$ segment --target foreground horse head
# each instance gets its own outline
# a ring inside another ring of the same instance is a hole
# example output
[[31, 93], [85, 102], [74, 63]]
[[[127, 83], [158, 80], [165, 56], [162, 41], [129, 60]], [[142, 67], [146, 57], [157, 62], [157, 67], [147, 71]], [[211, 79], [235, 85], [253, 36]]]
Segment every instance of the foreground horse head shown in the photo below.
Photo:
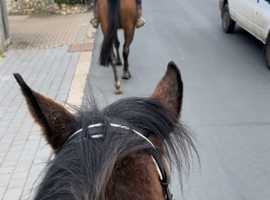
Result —
[[[125, 79], [131, 79], [131, 74], [129, 70], [129, 65], [128, 58], [129, 54], [130, 46], [133, 40], [138, 16], [136, 0], [97, 0], [97, 16], [99, 20], [101, 25], [101, 29], [104, 35], [104, 41], [103, 39], [100, 55], [100, 64], [104, 66], [112, 65], [114, 75], [115, 87], [115, 94], [122, 94], [120, 81], [117, 74], [116, 65], [120, 65], [122, 64], [119, 51], [120, 43], [118, 38], [117, 31], [119, 28], [123, 28], [124, 36], [123, 54], [124, 64], [122, 78]], [[115, 46], [116, 52], [116, 56], [113, 50]]]
[[166, 74], [158, 84], [152, 96], [148, 98], [132, 98], [122, 99], [106, 107], [102, 111], [95, 108], [91, 110], [82, 110], [75, 115], [66, 110], [63, 106], [44, 96], [34, 91], [27, 85], [19, 74], [14, 75], [21, 88], [22, 92], [25, 97], [32, 115], [36, 121], [43, 129], [43, 133], [55, 153], [55, 157], [51, 162], [35, 196], [35, 200], [53, 200], [57, 199], [74, 200], [125, 200], [129, 199], [136, 200], [157, 200], [172, 199], [168, 188], [171, 165], [173, 161], [181, 174], [184, 166], [189, 163], [191, 150], [196, 150], [190, 136], [178, 121], [180, 115], [183, 95], [183, 86], [179, 70], [174, 63], [169, 63]]

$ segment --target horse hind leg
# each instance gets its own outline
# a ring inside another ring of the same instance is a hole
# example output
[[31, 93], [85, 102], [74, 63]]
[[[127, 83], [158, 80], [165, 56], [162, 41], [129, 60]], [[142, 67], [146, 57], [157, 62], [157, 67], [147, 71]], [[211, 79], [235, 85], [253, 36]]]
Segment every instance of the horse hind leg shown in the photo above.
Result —
[[115, 41], [115, 45], [116, 53], [117, 57], [116, 58], [116, 65], [121, 66], [122, 64], [122, 63], [119, 51], [120, 46], [120, 42], [117, 34]]
[[121, 83], [119, 78], [118, 78], [116, 66], [115, 64], [112, 65], [114, 76], [115, 85], [114, 83], [115, 89], [115, 94], [118, 95], [122, 94], [123, 93], [121, 89]]
[[131, 74], [129, 70], [129, 64], [128, 60], [129, 52], [129, 47], [128, 45], [124, 45], [123, 51], [124, 65], [122, 77], [122, 79], [126, 79], [127, 80], [131, 78]]
[[120, 79], [119, 79], [117, 71], [114, 53], [112, 53], [111, 60], [112, 69], [113, 69], [114, 80], [115, 94], [118, 95], [122, 94], [121, 85]]
[[125, 42], [123, 48], [123, 53], [124, 65], [123, 70], [122, 79], [126, 79], [127, 80], [131, 78], [131, 74], [129, 70], [129, 63], [128, 58], [129, 56], [130, 46], [133, 40], [134, 36], [135, 27], [129, 27], [124, 30], [125, 32]]

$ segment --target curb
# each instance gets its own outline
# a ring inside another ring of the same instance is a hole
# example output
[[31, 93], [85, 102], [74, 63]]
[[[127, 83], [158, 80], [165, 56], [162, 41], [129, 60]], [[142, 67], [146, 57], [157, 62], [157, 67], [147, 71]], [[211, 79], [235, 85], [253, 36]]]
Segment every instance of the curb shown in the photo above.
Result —
[[[83, 99], [87, 79], [89, 71], [90, 71], [92, 58], [92, 50], [84, 52], [80, 52], [80, 57], [76, 67], [76, 71], [74, 75], [70, 89], [70, 90], [67, 101], [68, 104], [76, 106], [81, 106]], [[90, 43], [92, 43], [93, 45], [94, 39], [93, 37], [96, 32], [96, 30], [91, 27], [90, 27], [88, 32], [88, 36], [90, 39]]]

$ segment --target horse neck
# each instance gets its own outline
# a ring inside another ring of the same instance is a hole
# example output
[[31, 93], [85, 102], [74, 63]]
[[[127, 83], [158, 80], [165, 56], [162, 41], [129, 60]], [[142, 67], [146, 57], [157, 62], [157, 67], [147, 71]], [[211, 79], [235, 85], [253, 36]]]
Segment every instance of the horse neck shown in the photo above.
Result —
[[149, 200], [164, 200], [162, 188], [160, 182], [158, 173], [155, 165], [150, 155], [142, 153], [134, 153], [116, 164], [107, 188], [106, 193], [106, 199], [116, 200], [123, 199], [142, 200], [140, 199]]

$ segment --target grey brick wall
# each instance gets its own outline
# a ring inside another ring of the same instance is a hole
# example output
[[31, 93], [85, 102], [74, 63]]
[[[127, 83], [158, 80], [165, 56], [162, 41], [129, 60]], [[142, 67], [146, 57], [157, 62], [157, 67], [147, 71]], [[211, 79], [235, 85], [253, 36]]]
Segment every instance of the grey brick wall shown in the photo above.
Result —
[[46, 10], [51, 6], [49, 5], [54, 5], [54, 0], [7, 0], [8, 10], [9, 13], [14, 14], [28, 14], [36, 12], [38, 12]]

